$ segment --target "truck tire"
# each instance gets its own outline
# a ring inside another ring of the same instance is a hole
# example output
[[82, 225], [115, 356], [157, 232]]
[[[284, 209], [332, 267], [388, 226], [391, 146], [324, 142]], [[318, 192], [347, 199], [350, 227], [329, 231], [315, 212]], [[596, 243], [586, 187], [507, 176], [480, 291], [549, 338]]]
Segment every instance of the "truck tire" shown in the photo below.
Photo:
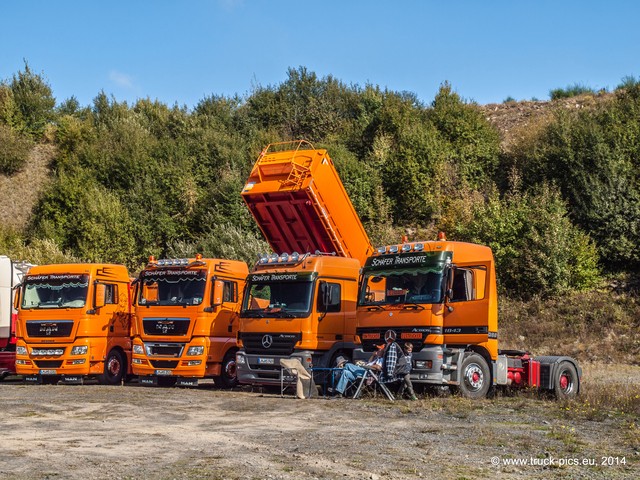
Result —
[[230, 350], [224, 356], [221, 368], [221, 375], [217, 379], [221, 388], [227, 389], [231, 389], [237, 386], [238, 384], [236, 361], [236, 350]]
[[119, 385], [122, 381], [126, 368], [123, 356], [119, 350], [113, 349], [108, 354], [104, 364], [104, 373], [98, 377], [99, 384], [110, 385]]
[[463, 397], [473, 399], [485, 398], [491, 385], [490, 371], [486, 360], [480, 355], [476, 353], [472, 353], [464, 357], [460, 370], [460, 374], [458, 390]]
[[567, 399], [576, 397], [579, 389], [579, 380], [576, 368], [570, 361], [562, 361], [557, 366], [554, 377], [554, 390], [556, 398], [559, 400]]

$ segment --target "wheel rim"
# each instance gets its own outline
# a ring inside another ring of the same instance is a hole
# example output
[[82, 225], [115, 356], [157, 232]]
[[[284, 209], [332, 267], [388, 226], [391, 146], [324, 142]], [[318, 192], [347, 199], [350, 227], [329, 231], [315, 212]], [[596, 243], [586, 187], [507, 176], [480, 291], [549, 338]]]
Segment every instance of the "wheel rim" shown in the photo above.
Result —
[[231, 380], [235, 380], [237, 373], [236, 363], [235, 360], [231, 360], [226, 363], [226, 364], [224, 368], [225, 375]]
[[563, 394], [569, 394], [573, 391], [574, 387], [573, 377], [570, 371], [565, 370], [561, 372], [559, 379], [559, 387]]
[[118, 376], [121, 370], [121, 364], [119, 360], [116, 356], [114, 356], [109, 359], [107, 366], [107, 371], [111, 376], [116, 377]]
[[482, 389], [484, 382], [484, 375], [482, 369], [477, 363], [469, 364], [465, 372], [465, 382], [471, 391], [478, 391]]

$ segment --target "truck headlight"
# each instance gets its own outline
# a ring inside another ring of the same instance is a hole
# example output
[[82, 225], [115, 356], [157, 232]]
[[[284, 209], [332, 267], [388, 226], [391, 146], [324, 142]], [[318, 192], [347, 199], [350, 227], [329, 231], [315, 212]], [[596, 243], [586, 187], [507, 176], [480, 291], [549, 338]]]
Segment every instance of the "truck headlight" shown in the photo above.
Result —
[[132, 350], [133, 354], [137, 354], [141, 355], [144, 354], [144, 350], [142, 345], [136, 344], [134, 344]]
[[88, 346], [84, 345], [85, 346], [75, 346], [72, 348], [71, 355], [82, 355], [86, 354], [88, 350]]
[[187, 352], [187, 356], [193, 356], [202, 355], [204, 352], [204, 346], [190, 346]]
[[27, 355], [27, 348], [23, 346], [17, 346], [16, 349], [16, 354], [19, 355]]
[[240, 354], [237, 354], [236, 357], [236, 364], [242, 364], [242, 365], [246, 364], [246, 360], [244, 355]]

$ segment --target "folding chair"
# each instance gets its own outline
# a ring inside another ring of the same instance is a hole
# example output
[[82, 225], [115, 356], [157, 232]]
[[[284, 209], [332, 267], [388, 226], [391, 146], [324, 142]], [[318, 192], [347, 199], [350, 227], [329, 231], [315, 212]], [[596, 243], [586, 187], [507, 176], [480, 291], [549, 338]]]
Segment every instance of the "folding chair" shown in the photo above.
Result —
[[281, 368], [280, 375], [281, 397], [287, 388], [295, 386], [296, 388], [296, 398], [310, 398], [316, 389], [312, 374], [309, 373], [302, 364], [299, 359], [294, 358], [292, 359], [281, 359], [280, 364]]
[[394, 396], [385, 384], [380, 381], [379, 376], [374, 370], [369, 368], [365, 367], [365, 372], [359, 382], [358, 387], [356, 391], [353, 396], [354, 400], [355, 399], [359, 398], [363, 391], [366, 386], [369, 385], [373, 387], [374, 389], [379, 387], [388, 399], [393, 402], [396, 398]]

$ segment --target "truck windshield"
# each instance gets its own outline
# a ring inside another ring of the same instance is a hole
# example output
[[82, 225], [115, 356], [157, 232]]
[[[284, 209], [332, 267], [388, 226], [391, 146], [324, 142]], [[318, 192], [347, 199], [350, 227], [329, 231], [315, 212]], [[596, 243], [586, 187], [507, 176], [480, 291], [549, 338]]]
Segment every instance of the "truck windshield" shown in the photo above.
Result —
[[55, 274], [48, 275], [37, 275], [27, 276], [25, 282], [24, 293], [22, 301], [22, 309], [28, 309], [81, 308], [85, 306], [87, 297], [89, 282], [89, 275]]
[[306, 317], [310, 311], [314, 282], [308, 281], [294, 281], [290, 282], [270, 282], [250, 283], [243, 301], [241, 316], [252, 317]]
[[430, 304], [443, 302], [443, 274], [441, 270], [437, 271], [423, 269], [409, 270], [404, 268], [401, 272], [385, 271], [366, 273], [363, 278], [363, 287], [360, 293], [359, 305], [383, 305], [409, 303], [416, 304]]
[[185, 270], [166, 269], [146, 270], [140, 273], [140, 286], [139, 305], [159, 305], [164, 306], [183, 305], [198, 305], [202, 303], [204, 296], [207, 281], [206, 276], [206, 270], [198, 269]]

